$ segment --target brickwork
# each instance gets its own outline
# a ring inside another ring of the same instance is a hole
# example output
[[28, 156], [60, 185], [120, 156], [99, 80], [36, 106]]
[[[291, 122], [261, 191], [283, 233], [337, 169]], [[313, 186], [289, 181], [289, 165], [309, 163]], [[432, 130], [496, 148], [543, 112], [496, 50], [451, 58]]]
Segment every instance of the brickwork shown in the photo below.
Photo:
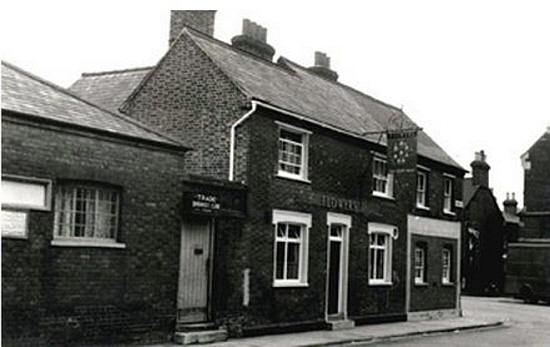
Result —
[[136, 119], [148, 124], [188, 143], [194, 150], [186, 156], [186, 169], [191, 174], [198, 174], [219, 179], [228, 179], [230, 139], [230, 127], [240, 117], [247, 112], [244, 108], [246, 100], [236, 87], [185, 34], [167, 53], [163, 60], [146, 80], [135, 95], [129, 101], [124, 108], [124, 112]]
[[101, 341], [117, 339], [164, 339], [174, 319], [179, 259], [181, 179], [183, 172], [183, 156], [158, 149], [146, 148], [138, 144], [98, 137], [97, 135], [62, 132], [58, 129], [41, 127], [12, 121], [5, 116], [2, 123], [2, 173], [51, 179], [54, 191], [63, 180], [74, 180], [103, 183], [121, 187], [120, 225], [118, 241], [126, 244], [126, 249], [71, 247], [52, 246], [54, 212], [30, 211], [28, 236], [26, 240], [2, 238], [2, 272], [3, 342], [19, 345], [22, 340], [16, 340], [28, 334], [48, 344], [69, 342], [74, 340]]
[[[249, 189], [248, 218], [236, 241], [224, 240], [238, 246], [243, 251], [235, 251], [240, 257], [233, 256], [230, 261], [234, 267], [236, 276], [227, 276], [224, 285], [226, 295], [233, 298], [226, 288], [242, 291], [242, 269], [250, 268], [250, 306], [245, 308], [240, 304], [242, 293], [236, 294], [223, 315], [233, 323], [232, 333], [236, 334], [258, 326], [268, 327], [280, 324], [306, 324], [324, 320], [325, 312], [327, 264], [327, 233], [326, 218], [327, 212], [336, 212], [350, 215], [353, 219], [350, 235], [349, 263], [348, 314], [359, 321], [369, 317], [405, 313], [406, 247], [406, 214], [411, 210], [409, 205], [371, 195], [372, 177], [371, 163], [373, 150], [385, 154], [385, 148], [346, 137], [302, 122], [290, 120], [270, 111], [260, 110], [240, 127], [238, 133], [249, 147], [243, 149], [239, 143], [236, 151], [238, 156], [245, 151], [246, 171], [240, 171], [236, 178], [245, 182]], [[272, 209], [279, 209], [302, 212], [311, 214], [313, 223], [309, 233], [309, 249], [308, 286], [304, 288], [273, 288], [273, 272], [274, 230], [271, 221]], [[312, 131], [309, 140], [309, 177], [311, 184], [277, 177], [278, 145], [278, 125], [275, 120]], [[377, 222], [396, 226], [403, 232], [398, 239], [393, 241], [392, 268], [392, 286], [376, 286], [368, 284], [368, 222]], [[320, 194], [361, 201], [360, 211], [329, 209], [313, 202], [312, 198]], [[443, 175], [434, 165], [430, 190], [434, 200], [441, 199], [440, 208], [434, 207], [430, 213], [443, 219], [456, 220], [456, 216], [442, 215]], [[434, 307], [454, 305], [456, 300], [448, 294], [455, 289], [442, 288], [431, 293], [438, 299]], [[416, 175], [408, 175], [400, 186], [415, 187]], [[461, 178], [457, 177], [455, 189], [461, 189]], [[225, 234], [225, 237], [238, 237]]]
[[[416, 235], [412, 235], [411, 240], [411, 274], [411, 284], [410, 311], [413, 312], [429, 310], [450, 309], [456, 308], [456, 281], [458, 281], [456, 256], [457, 248], [457, 240], [438, 237], [432, 237]], [[416, 246], [420, 246], [425, 249], [426, 263], [426, 284], [415, 284], [414, 275], [414, 250]], [[452, 259], [451, 272], [452, 284], [442, 284], [442, 252], [444, 247], [451, 249]]]

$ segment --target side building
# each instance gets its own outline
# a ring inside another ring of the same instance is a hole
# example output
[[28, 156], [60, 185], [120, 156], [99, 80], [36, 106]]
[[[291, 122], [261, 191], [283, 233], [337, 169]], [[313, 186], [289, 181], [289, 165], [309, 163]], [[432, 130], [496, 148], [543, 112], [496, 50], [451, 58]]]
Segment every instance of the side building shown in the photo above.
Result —
[[506, 281], [506, 289], [507, 293], [521, 297], [525, 300], [535, 302], [539, 299], [550, 301], [550, 179], [548, 175], [550, 168], [550, 126], [543, 135], [532, 145], [530, 149], [521, 156], [521, 160], [524, 171], [524, 208], [518, 213], [522, 223], [518, 236], [517, 241], [508, 245], [508, 251]]
[[[178, 338], [185, 340], [194, 326], [225, 326], [231, 335], [247, 335], [328, 327], [336, 329], [365, 323], [414, 319], [445, 314], [459, 315], [460, 228], [463, 169], [402, 111], [338, 82], [338, 74], [330, 68], [330, 58], [317, 52], [314, 67], [305, 68], [283, 57], [273, 62], [274, 49], [266, 41], [266, 29], [245, 19], [243, 33], [233, 38], [231, 45], [213, 38], [214, 11], [172, 11], [170, 48], [155, 67], [86, 74], [71, 87], [71, 91], [114, 112], [120, 112], [180, 139], [185, 139], [195, 149], [186, 159], [186, 170], [200, 178], [188, 183], [193, 187], [188, 213], [184, 215], [181, 237], [181, 264], [178, 286]], [[245, 216], [229, 224], [217, 216], [225, 201], [241, 200], [234, 192], [216, 192], [213, 182], [220, 186], [246, 186]]]
[[503, 259], [505, 247], [505, 220], [497, 202], [489, 185], [489, 175], [490, 167], [487, 161], [485, 151], [475, 152], [475, 159], [471, 162], [472, 176], [464, 180], [463, 198], [464, 202], [462, 239], [464, 245], [462, 255], [462, 281], [464, 293], [477, 295], [495, 295], [502, 292], [504, 283], [504, 266]]
[[81, 341], [107, 342], [163, 339], [172, 332], [175, 322], [176, 290], [179, 273], [179, 249], [184, 166], [183, 154], [190, 148], [181, 140], [174, 140], [131, 119], [99, 108], [50, 83], [7, 63], [2, 62], [2, 320], [2, 346], [33, 346], [74, 345]]

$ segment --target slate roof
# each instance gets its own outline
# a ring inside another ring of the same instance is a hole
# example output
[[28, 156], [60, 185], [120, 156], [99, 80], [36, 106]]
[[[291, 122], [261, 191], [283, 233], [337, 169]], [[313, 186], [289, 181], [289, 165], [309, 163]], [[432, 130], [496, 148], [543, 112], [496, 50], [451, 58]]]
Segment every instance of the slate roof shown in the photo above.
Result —
[[134, 89], [154, 67], [143, 67], [139, 68], [96, 73], [84, 73], [81, 78], [70, 86], [69, 90], [75, 94], [112, 112], [119, 113], [119, 108], [122, 104], [129, 96]]
[[2, 109], [30, 116], [68, 124], [101, 132], [129, 137], [171, 147], [190, 148], [184, 144], [125, 116], [114, 114], [74, 95], [63, 88], [35, 76], [9, 63], [2, 62], [2, 92]]
[[[328, 125], [374, 142], [379, 141], [379, 135], [370, 135], [366, 133], [386, 130], [392, 119], [400, 118], [404, 120], [408, 127], [417, 125], [400, 109], [380, 101], [343, 84], [320, 77], [302, 66], [282, 57], [275, 63], [269, 62], [235, 48], [230, 45], [189, 28], [185, 28], [180, 35], [188, 35], [237, 86], [248, 98], [259, 100], [317, 122]], [[120, 86], [129, 86], [137, 81], [137, 75], [129, 72], [116, 72], [108, 74], [83, 74], [82, 78], [70, 88], [83, 97], [98, 101], [102, 106], [112, 109], [117, 103], [103, 100], [104, 96], [120, 93], [121, 97], [115, 96], [117, 102], [122, 99], [122, 95], [127, 96], [133, 93], [128, 90], [120, 90]], [[418, 153], [422, 156], [465, 171], [459, 164], [455, 161], [424, 132], [420, 131], [418, 137]], [[133, 87], [138, 89], [141, 82], [137, 82]], [[380, 142], [385, 145], [385, 137], [382, 137]], [[140, 74], [146, 75], [146, 70], [140, 70]]]

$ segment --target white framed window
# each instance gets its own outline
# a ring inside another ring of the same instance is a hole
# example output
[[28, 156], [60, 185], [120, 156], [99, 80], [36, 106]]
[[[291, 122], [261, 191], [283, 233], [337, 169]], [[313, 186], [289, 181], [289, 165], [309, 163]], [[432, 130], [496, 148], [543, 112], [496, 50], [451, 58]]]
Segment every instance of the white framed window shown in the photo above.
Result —
[[308, 235], [311, 224], [311, 215], [292, 211], [273, 210], [273, 223], [275, 228], [274, 257], [274, 277], [273, 284], [275, 287], [294, 286], [307, 286], [308, 246]]
[[374, 285], [392, 284], [392, 236], [395, 232], [395, 227], [390, 225], [375, 223], [368, 223], [369, 243], [369, 267], [368, 272], [369, 280], [369, 284]]
[[414, 270], [415, 275], [414, 279], [416, 284], [426, 284], [426, 250], [424, 246], [418, 245], [415, 247], [414, 260]]
[[277, 122], [279, 125], [279, 138], [278, 161], [278, 175], [282, 177], [308, 181], [308, 145], [310, 132], [306, 130], [298, 128], [292, 126]]
[[377, 155], [373, 155], [372, 164], [373, 186], [373, 195], [377, 196], [388, 197], [393, 197], [393, 175], [388, 172], [387, 160]]
[[452, 282], [452, 252], [450, 248], [448, 247], [444, 247], [442, 251], [442, 283], [445, 284], [451, 284]]
[[55, 203], [54, 236], [53, 244], [58, 240], [73, 241], [95, 242], [100, 244], [107, 243], [116, 243], [118, 234], [120, 194], [118, 190], [110, 188], [81, 184], [62, 184], [57, 187]]
[[417, 174], [417, 180], [416, 199], [416, 203], [417, 207], [423, 208], [427, 208], [427, 193], [428, 177], [427, 173], [422, 171], [418, 171]]
[[444, 204], [443, 208], [444, 212], [449, 214], [453, 214], [452, 207], [453, 190], [454, 178], [445, 176], [444, 179]]

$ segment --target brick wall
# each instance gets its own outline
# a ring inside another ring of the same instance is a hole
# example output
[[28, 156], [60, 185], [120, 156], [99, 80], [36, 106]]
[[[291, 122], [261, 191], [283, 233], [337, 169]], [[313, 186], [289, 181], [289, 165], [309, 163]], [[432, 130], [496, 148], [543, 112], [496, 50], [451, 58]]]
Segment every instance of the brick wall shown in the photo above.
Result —
[[[438, 237], [432, 237], [416, 235], [413, 234], [411, 238], [411, 284], [410, 311], [413, 312], [429, 310], [448, 309], [452, 309], [456, 308], [456, 281], [458, 281], [456, 256], [457, 248], [457, 241], [454, 239], [449, 239]], [[426, 284], [415, 284], [414, 275], [414, 250], [417, 245], [424, 247], [426, 259]], [[442, 284], [442, 252], [444, 247], [449, 247], [452, 251], [452, 263], [451, 267], [452, 275], [452, 284]]]
[[126, 244], [126, 249], [52, 247], [54, 216], [52, 211], [43, 212], [31, 211], [27, 241], [2, 238], [3, 334], [4, 343], [20, 344], [22, 336], [29, 334], [48, 343], [75, 341], [81, 339], [92, 341], [111, 341], [116, 338], [129, 339], [166, 338], [164, 330], [171, 329], [170, 323], [175, 317], [175, 304], [179, 264], [181, 177], [184, 173], [182, 156], [117, 140], [113, 141], [88, 134], [71, 134], [27, 124], [15, 123], [4, 117], [2, 124], [2, 173], [52, 179], [54, 191], [62, 179], [71, 179], [112, 184], [121, 188], [121, 199], [119, 241]]
[[[302, 122], [290, 120], [270, 111], [261, 109], [237, 130], [249, 148], [237, 147], [237, 155], [247, 152], [241, 159], [246, 161], [247, 170], [239, 171], [238, 180], [245, 181], [249, 189], [248, 218], [236, 242], [242, 250], [232, 261], [237, 277], [228, 277], [228, 287], [242, 292], [242, 274], [237, 269], [251, 268], [250, 307], [244, 308], [241, 304], [242, 296], [238, 295], [226, 308], [233, 312], [234, 332], [259, 327], [269, 327], [290, 323], [303, 324], [325, 320], [325, 294], [327, 270], [327, 235], [326, 216], [328, 211], [352, 215], [352, 228], [350, 234], [349, 265], [348, 314], [359, 321], [376, 316], [403, 315], [405, 311], [406, 247], [407, 207], [398, 202], [372, 196], [371, 151], [375, 150], [385, 154], [385, 148], [340, 135]], [[308, 288], [273, 288], [273, 258], [274, 236], [271, 215], [273, 209], [279, 209], [310, 213], [312, 217], [312, 227], [309, 234], [309, 253]], [[277, 177], [278, 143], [278, 127], [275, 120], [313, 131], [309, 138], [309, 176], [310, 184]], [[393, 286], [374, 286], [368, 284], [368, 222], [384, 223], [397, 226], [401, 232], [401, 236], [393, 242]], [[361, 201], [361, 211], [331, 210], [311, 202], [310, 197], [319, 194]], [[434, 200], [441, 199], [440, 208], [433, 208], [430, 213], [443, 219], [456, 220], [456, 216], [442, 216], [443, 173], [433, 166], [430, 190]], [[434, 307], [445, 308], [456, 301], [446, 293], [453, 291], [446, 288], [434, 293], [439, 300]], [[409, 185], [415, 186], [416, 176], [409, 176]], [[456, 189], [461, 193], [461, 178], [457, 177]]]
[[195, 150], [186, 156], [186, 168], [189, 173], [198, 174], [220, 179], [227, 179], [228, 175], [229, 159], [230, 127], [240, 117], [246, 113], [244, 97], [233, 84], [192, 41], [188, 36], [184, 35], [168, 52], [158, 66], [127, 105], [125, 112], [132, 117], [183, 140]]

